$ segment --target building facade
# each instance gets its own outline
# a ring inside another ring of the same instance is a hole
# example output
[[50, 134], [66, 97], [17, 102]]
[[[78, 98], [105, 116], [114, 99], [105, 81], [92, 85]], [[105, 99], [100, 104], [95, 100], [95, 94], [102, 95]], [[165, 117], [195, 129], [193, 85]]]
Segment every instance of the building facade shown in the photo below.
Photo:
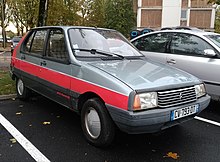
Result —
[[137, 15], [137, 28], [161, 28], [165, 27], [184, 26], [190, 26], [197, 27], [203, 29], [212, 30], [214, 29], [215, 13], [215, 8], [212, 4], [208, 4], [208, 0], [134, 0], [134, 9]]

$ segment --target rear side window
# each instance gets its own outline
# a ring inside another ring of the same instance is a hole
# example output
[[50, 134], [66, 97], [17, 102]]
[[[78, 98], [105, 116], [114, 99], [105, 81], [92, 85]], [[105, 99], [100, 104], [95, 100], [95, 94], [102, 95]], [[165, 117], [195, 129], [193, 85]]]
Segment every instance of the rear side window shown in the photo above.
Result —
[[31, 34], [25, 42], [23, 47], [23, 51], [26, 53], [42, 56], [43, 55], [45, 40], [46, 40], [47, 30], [41, 30], [33, 32]]
[[33, 37], [35, 33], [34, 31], [29, 37], [28, 40], [26, 40], [24, 45], [23, 52], [28, 53], [30, 52], [32, 40], [33, 40]]
[[174, 35], [170, 46], [170, 52], [174, 54], [192, 55], [195, 55], [200, 56], [204, 55], [204, 50], [209, 49], [213, 49], [214, 51], [213, 47], [206, 42], [202, 39], [196, 36], [188, 34], [182, 33], [178, 33]]
[[46, 30], [41, 30], [43, 31], [37, 31], [35, 35], [33, 40], [32, 45], [30, 52], [33, 53], [41, 55], [43, 54], [43, 50], [46, 36], [47, 32]]
[[61, 29], [54, 29], [50, 31], [49, 36], [48, 42], [47, 45], [46, 56], [49, 58], [54, 59], [58, 61], [67, 61], [68, 59], [68, 55], [66, 46], [64, 36], [64, 34]]

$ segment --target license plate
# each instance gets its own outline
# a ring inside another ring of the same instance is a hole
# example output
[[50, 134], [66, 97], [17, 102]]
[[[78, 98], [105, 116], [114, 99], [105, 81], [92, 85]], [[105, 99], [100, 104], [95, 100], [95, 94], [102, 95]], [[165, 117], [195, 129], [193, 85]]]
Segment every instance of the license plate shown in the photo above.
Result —
[[171, 121], [181, 118], [197, 113], [199, 109], [199, 104], [195, 104], [197, 105], [194, 105], [178, 109], [171, 111]]

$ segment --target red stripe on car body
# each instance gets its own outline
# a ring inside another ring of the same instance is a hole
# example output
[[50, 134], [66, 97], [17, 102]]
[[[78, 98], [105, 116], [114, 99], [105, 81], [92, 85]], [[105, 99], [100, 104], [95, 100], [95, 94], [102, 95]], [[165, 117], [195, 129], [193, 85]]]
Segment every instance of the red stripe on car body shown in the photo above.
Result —
[[[126, 110], [128, 109], [128, 96], [119, 93], [109, 89], [97, 85], [84, 80], [79, 79], [73, 76], [70, 76], [66, 74], [62, 73], [46, 68], [17, 59], [16, 58], [16, 62], [15, 67], [27, 73], [31, 74], [47, 81], [55, 84], [67, 89], [69, 89], [75, 92], [82, 94], [88, 92], [93, 92], [100, 96], [104, 101], [106, 103], [113, 106]], [[18, 64], [20, 64], [20, 69], [18, 65]]]

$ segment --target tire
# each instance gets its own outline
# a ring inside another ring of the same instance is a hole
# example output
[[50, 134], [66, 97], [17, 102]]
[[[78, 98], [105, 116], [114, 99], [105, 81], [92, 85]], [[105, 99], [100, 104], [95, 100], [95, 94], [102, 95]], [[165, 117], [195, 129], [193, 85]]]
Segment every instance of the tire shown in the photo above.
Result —
[[115, 133], [115, 126], [104, 104], [97, 98], [95, 98], [87, 100], [83, 106], [81, 113], [81, 124], [84, 135], [87, 141], [92, 145], [98, 147], [106, 147], [110, 145], [114, 139]]
[[18, 78], [16, 80], [16, 87], [17, 97], [21, 100], [25, 101], [25, 100], [29, 99], [30, 94], [30, 90], [26, 87], [22, 79]]

